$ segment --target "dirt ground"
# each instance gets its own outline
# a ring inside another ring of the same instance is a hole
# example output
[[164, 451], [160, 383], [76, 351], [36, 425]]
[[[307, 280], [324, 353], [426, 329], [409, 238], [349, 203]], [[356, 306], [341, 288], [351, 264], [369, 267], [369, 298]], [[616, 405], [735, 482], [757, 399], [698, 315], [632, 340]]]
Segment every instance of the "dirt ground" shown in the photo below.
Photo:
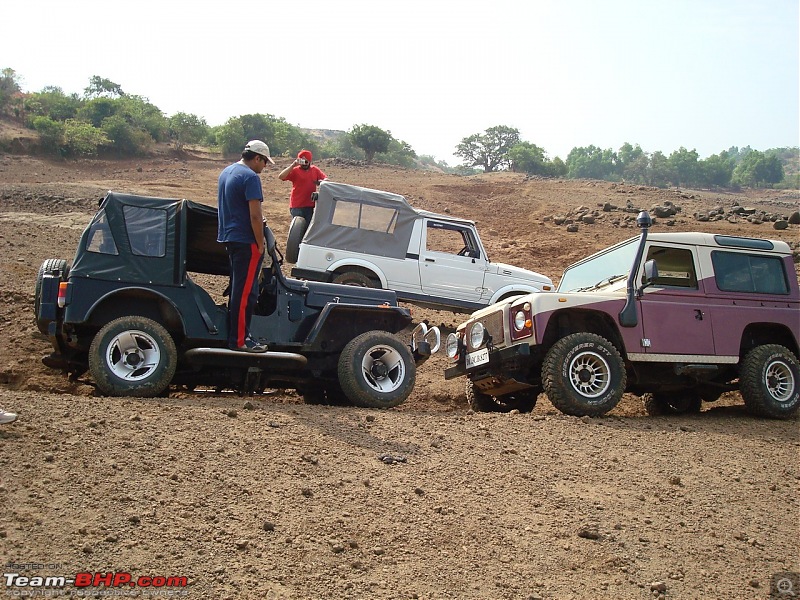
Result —
[[[380, 599], [769, 598], [773, 575], [800, 571], [800, 431], [798, 420], [770, 421], [747, 415], [738, 394], [727, 394], [695, 416], [646, 417], [639, 399], [629, 395], [604, 419], [561, 416], [542, 394], [532, 414], [474, 414], [467, 409], [461, 380], [444, 381], [445, 357], [440, 354], [418, 369], [416, 389], [407, 403], [388, 411], [304, 405], [293, 390], [274, 390], [255, 398], [209, 393], [176, 393], [160, 399], [124, 399], [96, 396], [88, 379], [72, 382], [40, 363], [50, 347], [33, 322], [33, 292], [38, 266], [49, 257], [72, 258], [79, 237], [106, 190], [190, 199], [215, 205], [216, 177], [227, 161], [198, 154], [115, 161], [64, 161], [0, 154], [0, 319], [4, 341], [0, 348], [0, 405], [21, 415], [15, 424], [0, 427], [0, 553], [5, 573], [44, 577], [93, 572], [188, 578], [188, 587], [114, 589], [119, 594], [184, 594], [192, 598]], [[401, 193], [419, 208], [475, 219], [492, 259], [534, 269], [557, 280], [568, 263], [637, 233], [623, 210], [602, 211], [602, 206], [648, 208], [670, 200], [682, 211], [655, 227], [774, 237], [798, 244], [798, 225], [783, 230], [738, 219], [698, 222], [695, 213], [739, 205], [787, 215], [798, 208], [798, 192], [724, 193], [651, 188], [591, 181], [539, 180], [508, 173], [463, 177], [329, 160], [318, 164], [332, 180]], [[289, 185], [276, 179], [287, 158], [264, 174], [265, 213], [280, 243], [287, 238]], [[598, 212], [597, 219], [570, 234], [557, 218], [576, 213], [581, 206]], [[412, 307], [414, 318], [453, 328], [463, 316]], [[7, 596], [35, 589], [12, 587], [4, 576]]]

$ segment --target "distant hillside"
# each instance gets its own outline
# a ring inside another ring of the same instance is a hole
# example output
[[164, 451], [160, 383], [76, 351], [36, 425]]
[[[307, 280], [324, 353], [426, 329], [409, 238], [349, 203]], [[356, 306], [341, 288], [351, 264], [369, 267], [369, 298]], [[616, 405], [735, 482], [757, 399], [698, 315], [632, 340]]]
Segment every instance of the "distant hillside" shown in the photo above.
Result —
[[299, 128], [301, 132], [318, 141], [320, 144], [336, 140], [346, 135], [347, 131], [324, 129], [319, 129]]

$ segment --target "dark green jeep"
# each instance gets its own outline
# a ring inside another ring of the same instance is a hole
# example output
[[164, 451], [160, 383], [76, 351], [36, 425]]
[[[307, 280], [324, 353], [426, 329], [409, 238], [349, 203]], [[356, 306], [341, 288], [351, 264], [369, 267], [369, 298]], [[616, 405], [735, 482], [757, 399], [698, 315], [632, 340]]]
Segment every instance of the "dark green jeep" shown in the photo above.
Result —
[[246, 394], [263, 392], [267, 387], [297, 389], [307, 403], [349, 403], [365, 407], [393, 407], [403, 402], [413, 389], [416, 367], [439, 349], [439, 330], [421, 323], [412, 331], [408, 345], [396, 335], [412, 323], [410, 311], [398, 306], [394, 291], [303, 281], [285, 277], [280, 269], [284, 258], [275, 245], [273, 233], [266, 227], [267, 253], [259, 284], [259, 299], [251, 325], [252, 336], [269, 345], [269, 352], [256, 355], [227, 349], [227, 305], [217, 303], [189, 274], [230, 275], [226, 248], [216, 241], [217, 209], [187, 200], [153, 198], [109, 192], [101, 201], [99, 210], [83, 233], [71, 268], [64, 259], [48, 259], [41, 265], [36, 282], [35, 312], [38, 328], [52, 342], [53, 350], [42, 362], [78, 378], [88, 370], [101, 394], [150, 397], [168, 393], [169, 386], [225, 388]]

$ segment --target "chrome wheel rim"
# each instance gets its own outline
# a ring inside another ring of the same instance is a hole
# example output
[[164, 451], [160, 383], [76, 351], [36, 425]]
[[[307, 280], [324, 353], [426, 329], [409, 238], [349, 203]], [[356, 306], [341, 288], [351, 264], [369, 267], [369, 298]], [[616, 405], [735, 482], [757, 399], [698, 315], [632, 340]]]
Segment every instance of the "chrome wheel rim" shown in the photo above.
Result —
[[158, 343], [151, 335], [139, 330], [129, 330], [116, 335], [108, 345], [105, 357], [106, 363], [110, 371], [119, 378], [126, 381], [140, 381], [149, 377], [158, 366], [161, 360], [161, 354]]
[[401, 387], [405, 378], [406, 368], [402, 355], [392, 347], [384, 345], [377, 345], [372, 347], [365, 354], [361, 366], [361, 370], [364, 381], [374, 390], [381, 393], [390, 393]]
[[579, 393], [588, 398], [596, 398], [604, 394], [609, 388], [611, 379], [609, 363], [599, 355], [592, 352], [582, 352], [573, 358], [569, 366], [569, 375], [572, 386]]
[[765, 372], [765, 381], [766, 387], [770, 395], [776, 400], [780, 402], [788, 402], [794, 393], [796, 382], [795, 384], [793, 373], [787, 364], [781, 361], [773, 361], [767, 365]]

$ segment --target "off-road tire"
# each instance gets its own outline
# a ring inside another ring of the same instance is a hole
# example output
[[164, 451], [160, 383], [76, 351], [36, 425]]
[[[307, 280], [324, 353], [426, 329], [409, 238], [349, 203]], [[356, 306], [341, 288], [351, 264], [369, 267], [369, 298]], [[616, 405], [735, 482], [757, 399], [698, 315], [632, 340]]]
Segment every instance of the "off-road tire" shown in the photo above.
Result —
[[344, 285], [372, 288], [376, 287], [374, 280], [362, 272], [353, 270], [348, 270], [336, 274], [332, 280], [332, 283]]
[[41, 303], [41, 298], [43, 279], [46, 274], [51, 274], [56, 272], [60, 272], [60, 281], [66, 281], [69, 273], [69, 268], [66, 260], [62, 259], [52, 258], [44, 261], [40, 267], [38, 272], [35, 286], [34, 305], [34, 318], [36, 319], [37, 327], [42, 334], [47, 335], [47, 328], [50, 321], [39, 319], [39, 310]]
[[660, 392], [649, 393], [642, 396], [642, 400], [644, 408], [648, 415], [653, 416], [674, 415], [692, 413], [700, 413], [702, 405], [702, 399], [697, 390], [683, 390], [682, 391]]
[[622, 398], [626, 385], [626, 373], [623, 361], [617, 349], [605, 338], [595, 334], [582, 332], [569, 335], [556, 342], [547, 353], [544, 360], [542, 371], [544, 390], [552, 404], [564, 414], [579, 416], [600, 416], [614, 408]]
[[[137, 316], [125, 316], [106, 324], [95, 336], [89, 349], [89, 369], [99, 391], [105, 395], [118, 396], [154, 397], [159, 395], [167, 389], [175, 373], [177, 362], [177, 350], [173, 339], [163, 326], [148, 318]], [[141, 361], [142, 366], [137, 367], [136, 361]]]
[[468, 405], [471, 409], [477, 412], [499, 412], [506, 413], [516, 409], [522, 412], [531, 412], [535, 406], [539, 394], [542, 389], [535, 388], [527, 389], [496, 397], [482, 392], [475, 386], [471, 380], [467, 379], [466, 384], [466, 397]]
[[296, 264], [299, 256], [299, 247], [308, 227], [308, 223], [304, 217], [294, 216], [291, 221], [287, 238], [285, 258], [288, 263]]
[[338, 364], [338, 374], [339, 382], [344, 393], [355, 406], [370, 408], [389, 408], [399, 405], [407, 399], [414, 387], [416, 368], [410, 349], [395, 335], [384, 331], [369, 331], [358, 336], [349, 342], [341, 353]]
[[800, 367], [797, 357], [785, 347], [777, 344], [769, 344], [756, 347], [747, 353], [742, 362], [740, 369], [740, 391], [747, 409], [754, 414], [770, 418], [785, 419], [791, 417], [800, 407]]

